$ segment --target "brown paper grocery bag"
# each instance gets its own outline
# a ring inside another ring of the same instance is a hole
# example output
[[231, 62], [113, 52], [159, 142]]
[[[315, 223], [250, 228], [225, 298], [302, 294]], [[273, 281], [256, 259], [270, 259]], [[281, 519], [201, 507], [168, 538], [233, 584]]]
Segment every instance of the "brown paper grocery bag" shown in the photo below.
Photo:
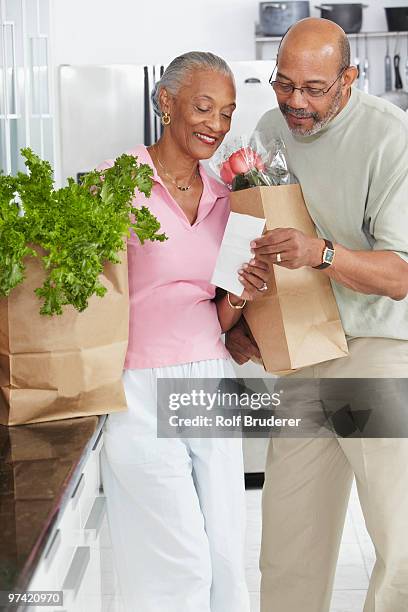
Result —
[[[294, 270], [274, 265], [268, 289], [260, 300], [245, 305], [244, 316], [259, 347], [266, 371], [274, 373], [283, 373], [325, 361], [346, 356], [348, 352], [347, 343], [329, 278], [317, 270], [306, 268]], [[238, 213], [247, 214], [266, 219], [266, 228], [270, 230], [281, 227], [290, 227], [301, 230], [307, 235], [316, 236], [315, 228], [306, 207], [299, 184], [285, 186], [269, 187], [256, 187], [231, 193], [231, 210]]]
[[70, 306], [65, 306], [63, 315], [50, 317], [38, 314], [41, 304], [33, 289], [42, 286], [44, 275], [40, 261], [34, 258], [27, 260], [25, 281], [13, 290], [8, 298], [0, 298], [0, 425], [14, 425], [108, 413], [126, 409], [126, 403], [121, 379], [128, 340], [128, 319], [129, 315], [127, 262], [125, 252], [120, 264], [106, 264], [101, 280], [108, 290], [104, 297], [92, 296], [87, 309], [80, 313]]

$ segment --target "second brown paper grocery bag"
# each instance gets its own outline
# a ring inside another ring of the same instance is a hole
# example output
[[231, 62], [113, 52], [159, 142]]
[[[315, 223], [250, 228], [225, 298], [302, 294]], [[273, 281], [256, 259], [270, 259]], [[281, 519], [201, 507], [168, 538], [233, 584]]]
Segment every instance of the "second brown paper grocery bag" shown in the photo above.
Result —
[[[305, 267], [295, 270], [274, 265], [268, 289], [262, 299], [247, 304], [244, 311], [244, 316], [259, 347], [265, 369], [273, 373], [280, 373], [301, 368], [328, 360], [344, 357], [348, 354], [347, 344], [338, 309], [329, 278], [320, 271]], [[233, 212], [265, 218], [267, 230], [290, 227], [300, 230], [308, 235], [315, 236], [316, 232], [305, 205], [300, 185], [293, 184], [273, 187], [258, 187], [232, 192], [230, 196], [231, 208]]]

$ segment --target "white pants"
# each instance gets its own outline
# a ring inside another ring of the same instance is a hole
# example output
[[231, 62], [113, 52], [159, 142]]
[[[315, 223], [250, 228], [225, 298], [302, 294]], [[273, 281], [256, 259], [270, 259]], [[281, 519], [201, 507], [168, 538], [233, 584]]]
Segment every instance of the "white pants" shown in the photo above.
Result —
[[126, 612], [249, 612], [249, 597], [245, 580], [244, 550], [245, 528], [245, 500], [242, 443], [241, 439], [201, 438], [157, 438], [156, 378], [211, 378], [235, 376], [231, 363], [226, 360], [209, 360], [171, 367], [124, 371], [124, 382], [129, 411], [110, 415], [106, 425], [102, 464], [103, 484], [107, 499], [108, 517], [117, 569]]
[[[339, 549], [352, 480], [355, 475], [359, 497], [367, 528], [376, 549], [376, 562], [371, 577], [363, 612], [408, 612], [408, 438], [320, 438], [308, 439], [272, 438], [269, 447], [263, 496], [263, 529], [261, 559], [262, 582], [261, 591], [261, 612], [328, 612]], [[300, 372], [300, 377], [343, 378], [408, 377], [408, 342], [378, 338], [359, 338], [350, 341], [348, 357], [323, 364]]]

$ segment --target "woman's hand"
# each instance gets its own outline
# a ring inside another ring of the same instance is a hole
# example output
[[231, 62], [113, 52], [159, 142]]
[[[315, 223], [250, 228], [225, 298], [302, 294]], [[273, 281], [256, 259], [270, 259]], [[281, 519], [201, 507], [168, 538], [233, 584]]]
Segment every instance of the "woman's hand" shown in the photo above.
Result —
[[270, 274], [270, 267], [267, 262], [258, 258], [253, 258], [249, 263], [242, 266], [238, 272], [239, 279], [243, 286], [244, 291], [240, 297], [249, 301], [252, 301], [262, 296], [267, 289], [267, 285]]
[[243, 286], [243, 293], [239, 296], [229, 293], [216, 300], [217, 312], [222, 332], [226, 332], [237, 323], [243, 312], [242, 308], [245, 304], [245, 300], [251, 301], [263, 295], [267, 288], [267, 283], [269, 276], [269, 264], [259, 258], [255, 258], [247, 264], [244, 264], [239, 271], [239, 279]]

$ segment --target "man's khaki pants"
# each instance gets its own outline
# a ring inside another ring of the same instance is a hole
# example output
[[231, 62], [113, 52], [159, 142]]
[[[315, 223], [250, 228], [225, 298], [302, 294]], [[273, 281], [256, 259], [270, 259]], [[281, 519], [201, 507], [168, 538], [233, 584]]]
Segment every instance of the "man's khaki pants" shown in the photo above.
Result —
[[[367, 529], [375, 546], [376, 559], [363, 612], [408, 612], [408, 438], [321, 438], [272, 438], [269, 446], [263, 495], [263, 529], [260, 566], [262, 574], [261, 593], [261, 612], [329, 612], [334, 577], [350, 490], [354, 474]], [[408, 378], [408, 342], [376, 338], [357, 338], [349, 342], [350, 353], [348, 357], [303, 370], [301, 377], [336, 378]]]

